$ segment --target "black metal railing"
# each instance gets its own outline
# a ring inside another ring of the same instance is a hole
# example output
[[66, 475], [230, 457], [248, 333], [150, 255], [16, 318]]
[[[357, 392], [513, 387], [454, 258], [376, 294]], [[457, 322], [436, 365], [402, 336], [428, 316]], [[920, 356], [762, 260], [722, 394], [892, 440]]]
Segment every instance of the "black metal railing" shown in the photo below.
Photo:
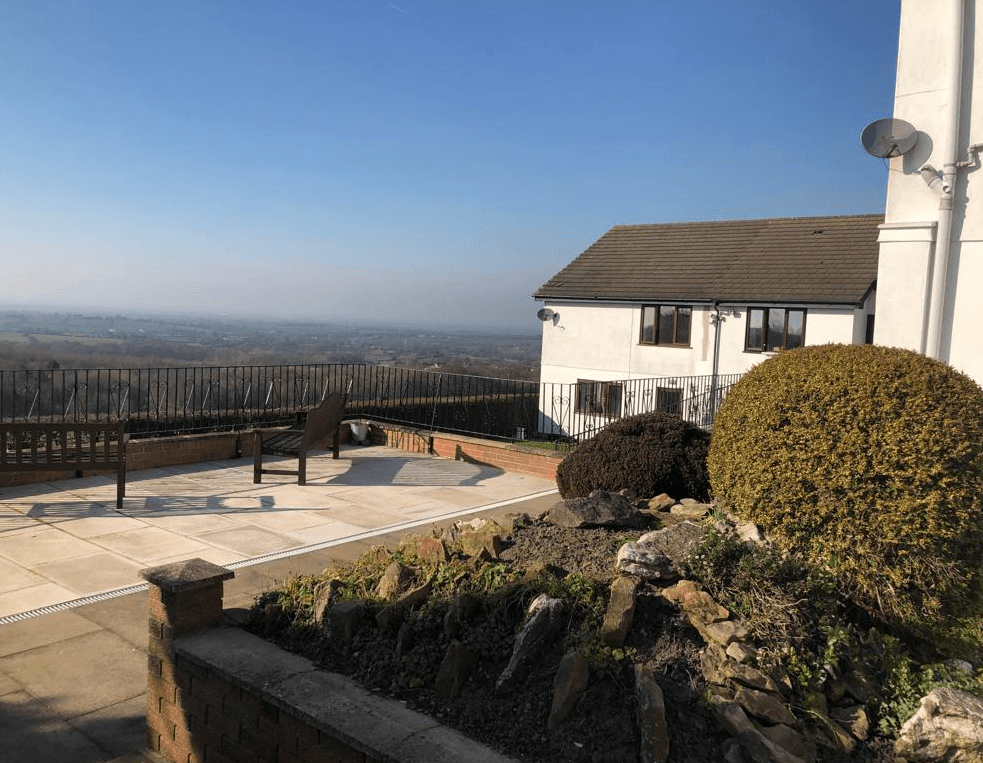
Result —
[[703, 428], [710, 429], [720, 404], [732, 386], [741, 378], [741, 374], [660, 377], [600, 382], [593, 381], [570, 384], [541, 384], [541, 416], [537, 430], [548, 437], [580, 441], [590, 437], [612, 422], [626, 416], [655, 411], [662, 411], [677, 415]]
[[311, 409], [330, 392], [348, 392], [346, 415], [435, 431], [444, 431], [503, 439], [538, 439], [580, 441], [618, 417], [662, 409], [709, 428], [721, 399], [740, 375], [659, 378], [567, 384], [540, 383], [361, 364], [299, 364], [291, 365], [166, 368], [0, 370], [0, 421], [85, 422], [126, 419], [131, 436], [152, 436], [219, 431], [292, 423], [298, 414]]

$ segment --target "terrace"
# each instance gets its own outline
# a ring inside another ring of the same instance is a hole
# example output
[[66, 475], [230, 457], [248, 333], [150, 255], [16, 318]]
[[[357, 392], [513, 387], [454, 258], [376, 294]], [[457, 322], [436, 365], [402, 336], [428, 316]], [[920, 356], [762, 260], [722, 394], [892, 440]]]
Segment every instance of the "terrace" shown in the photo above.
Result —
[[[551, 471], [562, 454], [525, 445], [516, 435], [552, 442], [576, 440], [614, 417], [642, 411], [660, 380], [624, 381], [621, 410], [575, 419], [576, 408], [590, 403], [576, 385], [545, 385], [368, 366], [312, 366], [177, 369], [0, 371], [0, 418], [9, 421], [85, 421], [126, 419], [130, 436], [126, 498], [117, 512], [115, 478], [99, 475], [0, 485], [0, 746], [24, 763], [71, 760], [81, 763], [101, 763], [144, 747], [146, 672], [146, 587], [138, 570], [197, 557], [237, 570], [225, 606], [247, 606], [257, 594], [292, 574], [315, 574], [336, 560], [353, 558], [374, 544], [394, 544], [402, 534], [461, 519], [518, 512], [541, 513], [557, 499]], [[344, 444], [339, 461], [327, 452], [308, 461], [308, 484], [301, 488], [289, 476], [253, 485], [248, 432], [252, 427], [291, 423], [325, 393], [346, 387], [351, 380], [349, 418], [373, 421], [373, 445]], [[678, 399], [704, 419], [726, 388], [722, 379], [673, 380], [694, 393]]]
[[380, 446], [345, 445], [337, 462], [326, 453], [309, 461], [307, 486], [299, 487], [289, 477], [253, 485], [251, 463], [242, 457], [131, 473], [122, 512], [115, 509], [115, 480], [97, 476], [0, 489], [0, 749], [22, 763], [72, 760], [76, 763], [102, 763], [145, 747], [147, 596], [139, 569], [199, 557], [236, 570], [235, 584], [226, 595], [226, 606], [247, 606], [257, 594], [293, 574], [314, 574], [335, 561], [354, 558], [375, 544], [394, 546], [400, 535], [440, 523], [519, 511], [542, 512], [557, 499], [553, 481], [467, 461], [442, 458]]

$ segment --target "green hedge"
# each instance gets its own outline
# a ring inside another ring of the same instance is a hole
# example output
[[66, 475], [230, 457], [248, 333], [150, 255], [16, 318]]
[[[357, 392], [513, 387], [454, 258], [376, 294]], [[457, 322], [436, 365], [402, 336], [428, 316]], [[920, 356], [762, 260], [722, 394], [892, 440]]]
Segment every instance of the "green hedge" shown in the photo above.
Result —
[[824, 345], [780, 353], [751, 370], [731, 391], [718, 412], [708, 459], [711, 487], [717, 503], [762, 526], [784, 547], [833, 570], [846, 593], [875, 615], [933, 638], [963, 616], [977, 616], [983, 608], [983, 391], [973, 380], [942, 363], [910, 351], [872, 346]]

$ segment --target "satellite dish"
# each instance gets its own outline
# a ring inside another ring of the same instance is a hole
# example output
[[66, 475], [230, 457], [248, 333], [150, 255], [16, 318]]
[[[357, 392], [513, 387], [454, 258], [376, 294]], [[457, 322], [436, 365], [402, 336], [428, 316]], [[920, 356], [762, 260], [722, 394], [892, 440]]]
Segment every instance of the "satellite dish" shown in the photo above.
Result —
[[861, 141], [865, 150], [870, 154], [878, 158], [891, 158], [900, 156], [908, 152], [915, 144], [917, 140], [917, 132], [911, 124], [901, 119], [885, 118], [873, 122], [866, 126], [861, 135]]
[[537, 313], [537, 318], [544, 322], [552, 320], [555, 316], [555, 312], [551, 309], [547, 308], [541, 308]]

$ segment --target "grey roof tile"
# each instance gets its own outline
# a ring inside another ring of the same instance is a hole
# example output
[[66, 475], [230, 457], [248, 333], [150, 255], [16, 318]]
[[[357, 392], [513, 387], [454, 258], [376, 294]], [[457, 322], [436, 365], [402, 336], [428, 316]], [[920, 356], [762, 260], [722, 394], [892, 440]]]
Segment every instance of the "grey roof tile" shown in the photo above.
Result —
[[533, 294], [536, 299], [610, 300], [704, 302], [712, 300], [768, 303], [783, 302], [860, 304], [877, 277], [878, 227], [884, 220], [883, 215], [858, 215], [615, 226]]

